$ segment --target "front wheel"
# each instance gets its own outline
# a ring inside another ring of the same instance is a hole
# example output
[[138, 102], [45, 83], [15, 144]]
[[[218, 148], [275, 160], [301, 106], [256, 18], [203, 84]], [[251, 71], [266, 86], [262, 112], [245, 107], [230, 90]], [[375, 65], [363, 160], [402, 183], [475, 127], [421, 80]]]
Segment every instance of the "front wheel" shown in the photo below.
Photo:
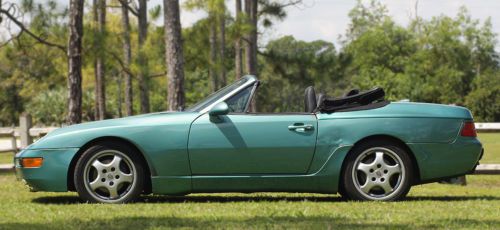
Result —
[[348, 197], [354, 200], [369, 200], [390, 201], [399, 200], [405, 197], [409, 191], [412, 184], [411, 180], [413, 171], [411, 160], [406, 151], [397, 145], [389, 142], [371, 141], [355, 147], [351, 153], [347, 158], [347, 164], [343, 172], [343, 184], [344, 192], [347, 193]]
[[112, 143], [106, 143], [93, 146], [86, 150], [81, 156], [76, 165], [74, 177], [75, 187], [80, 197], [85, 201], [93, 203], [126, 203], [134, 200], [139, 196], [143, 189], [144, 181], [144, 171], [139, 159], [135, 153], [129, 149], [121, 145]]

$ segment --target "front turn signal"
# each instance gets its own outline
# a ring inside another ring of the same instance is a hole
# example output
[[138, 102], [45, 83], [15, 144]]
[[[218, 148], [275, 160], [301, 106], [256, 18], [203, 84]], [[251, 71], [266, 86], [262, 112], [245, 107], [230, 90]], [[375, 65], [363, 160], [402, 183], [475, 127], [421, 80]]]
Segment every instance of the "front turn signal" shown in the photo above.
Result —
[[33, 158], [22, 158], [22, 159], [21, 163], [22, 167], [27, 168], [38, 168], [42, 166], [43, 162], [43, 158], [39, 157], [35, 157]]

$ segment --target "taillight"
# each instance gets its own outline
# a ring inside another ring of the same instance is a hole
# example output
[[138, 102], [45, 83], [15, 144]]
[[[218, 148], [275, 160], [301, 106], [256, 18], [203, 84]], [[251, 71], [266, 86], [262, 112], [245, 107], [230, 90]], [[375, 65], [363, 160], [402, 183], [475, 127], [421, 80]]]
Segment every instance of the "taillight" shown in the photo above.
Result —
[[474, 122], [470, 121], [465, 121], [461, 131], [461, 136], [468, 137], [475, 137], [477, 136], [475, 127]]

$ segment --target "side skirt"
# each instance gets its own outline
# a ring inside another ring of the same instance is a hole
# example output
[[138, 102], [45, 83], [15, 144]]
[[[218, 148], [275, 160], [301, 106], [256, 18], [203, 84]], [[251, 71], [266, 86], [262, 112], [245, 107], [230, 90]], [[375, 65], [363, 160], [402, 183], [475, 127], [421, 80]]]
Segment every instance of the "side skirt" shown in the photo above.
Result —
[[241, 192], [306, 192], [332, 194], [337, 192], [341, 173], [342, 164], [344, 159], [351, 147], [352, 146], [345, 146], [335, 149], [326, 162], [318, 171], [310, 174], [302, 175], [234, 175], [228, 176], [220, 175], [200, 176], [202, 175], [188, 176], [178, 176], [152, 177], [153, 193], [158, 194], [177, 195], [193, 193]]

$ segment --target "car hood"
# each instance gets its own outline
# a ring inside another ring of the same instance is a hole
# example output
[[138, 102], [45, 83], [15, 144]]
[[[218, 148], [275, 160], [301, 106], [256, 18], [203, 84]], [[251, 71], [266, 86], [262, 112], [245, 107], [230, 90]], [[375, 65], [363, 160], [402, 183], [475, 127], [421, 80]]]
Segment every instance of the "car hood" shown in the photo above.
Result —
[[[28, 147], [28, 149], [52, 148], [55, 146], [47, 144], [55, 139], [67, 139], [68, 135], [78, 139], [80, 134], [84, 134], [88, 136], [88, 133], [95, 133], [95, 137], [106, 135], [109, 133], [115, 133], [119, 130], [124, 131], [134, 130], [136, 128], [165, 126], [172, 125], [188, 125], [200, 114], [192, 112], [161, 112], [157, 113], [153, 113], [120, 118], [89, 122], [63, 127], [52, 131], [42, 138]], [[60, 146], [63, 147], [79, 147], [77, 146]]]

